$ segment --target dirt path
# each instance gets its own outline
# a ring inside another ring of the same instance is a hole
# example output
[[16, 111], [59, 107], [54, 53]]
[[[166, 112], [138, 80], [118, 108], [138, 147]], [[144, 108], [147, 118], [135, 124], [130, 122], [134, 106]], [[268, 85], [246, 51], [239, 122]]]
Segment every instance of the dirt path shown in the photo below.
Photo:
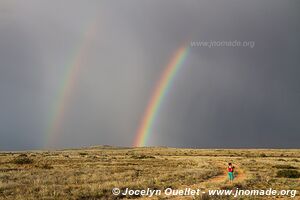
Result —
[[[222, 183], [229, 179], [228, 178], [228, 177], [226, 169], [224, 166], [224, 163], [223, 165], [219, 165], [219, 168], [224, 168], [224, 169], [220, 175], [213, 177], [203, 182], [203, 184], [214, 183], [214, 184], [218, 183]], [[234, 182], [239, 182], [244, 181], [247, 177], [247, 176], [244, 169], [241, 168], [240, 165], [236, 164], [233, 166], [235, 166], [236, 174], [235, 172]]]
[[[235, 165], [236, 172], [235, 174], [234, 181], [242, 181], [246, 179], [246, 174], [244, 170], [239, 166], [241, 165]], [[221, 182], [228, 179], [228, 177], [226, 169], [224, 169], [222, 174], [220, 175], [207, 180], [207, 182]]]
[[[218, 168], [222, 170], [222, 174], [215, 176], [204, 181], [196, 184], [191, 185], [188, 187], [194, 188], [198, 188], [205, 189], [213, 187], [215, 188], [216, 187], [224, 186], [227, 182], [228, 181], [228, 177], [226, 169], [226, 164], [220, 162], [219, 164], [218, 162]], [[236, 170], [235, 177], [233, 183], [245, 181], [243, 180], [247, 179], [247, 174], [244, 169], [240, 167], [240, 164], [236, 164], [234, 165]]]
[[[214, 188], [216, 189], [229, 183], [227, 183], [228, 178], [226, 165], [227, 163], [222, 162], [218, 162], [217, 165], [220, 170], [223, 170], [221, 174], [208, 179], [202, 182], [197, 183], [192, 185], [186, 185], [179, 189], [182, 189], [189, 188], [193, 189], [197, 189], [206, 190], [210, 188]], [[248, 175], [246, 171], [242, 168], [241, 168], [239, 163], [238, 163], [233, 166], [235, 166], [236, 174], [233, 183], [241, 182], [247, 179]], [[190, 199], [192, 198], [189, 196], [184, 197], [182, 196], [174, 196], [171, 199], [177, 200]], [[146, 198], [138, 198], [141, 199], [148, 199]]]
[[[205, 191], [208, 189], [212, 188], [216, 189], [227, 184], [228, 176], [227, 174], [226, 163], [219, 162], [218, 165], [217, 163], [219, 169], [222, 170], [222, 174], [218, 175], [199, 183], [187, 186], [184, 186], [183, 188], [200, 189], [203, 191]], [[233, 183], [241, 182], [248, 178], [246, 177], [248, 176], [244, 169], [240, 167], [240, 164], [235, 164], [234, 167], [235, 165], [236, 174]], [[186, 199], [188, 200], [193, 198], [188, 196], [186, 197], [178, 196], [176, 197], [171, 198], [175, 200], [181, 200]]]

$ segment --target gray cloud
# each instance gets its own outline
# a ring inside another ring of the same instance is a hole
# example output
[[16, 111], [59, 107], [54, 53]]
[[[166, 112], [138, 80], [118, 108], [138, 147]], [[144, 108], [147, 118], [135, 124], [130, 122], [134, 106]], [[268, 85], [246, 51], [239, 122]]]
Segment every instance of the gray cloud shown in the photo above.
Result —
[[0, 5], [0, 124], [0, 150], [44, 148], [47, 129], [66, 67], [72, 64], [83, 42], [83, 35], [91, 24], [96, 26], [95, 36], [91, 38], [90, 46], [84, 53], [82, 64], [67, 106], [59, 136], [54, 147], [64, 147], [105, 144], [130, 146], [154, 87], [161, 73], [178, 47], [185, 42], [193, 41], [228, 40], [255, 41], [255, 48], [234, 48], [226, 47], [212, 48], [198, 47], [190, 48], [188, 57], [176, 77], [167, 97], [160, 110], [148, 145], [162, 145], [186, 147], [272, 147], [299, 148], [299, 128], [298, 121], [300, 113], [299, 55], [300, 45], [299, 4], [296, 0], [282, 1], [192, 1], [142, 1], [138, 0], [122, 1], [65, 1], [58, 3], [51, 1], [31, 1], [26, 2], [14, 1], [2, 1]]

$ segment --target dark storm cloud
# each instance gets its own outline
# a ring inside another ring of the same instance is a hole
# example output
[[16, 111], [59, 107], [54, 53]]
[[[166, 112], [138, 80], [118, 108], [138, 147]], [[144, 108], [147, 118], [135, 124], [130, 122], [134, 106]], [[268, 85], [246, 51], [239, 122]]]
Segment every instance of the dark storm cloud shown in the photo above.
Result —
[[1, 145], [2, 149], [27, 148], [36, 148], [40, 139], [39, 136], [41, 131], [42, 107], [43, 94], [41, 88], [41, 84], [43, 80], [43, 70], [39, 66], [41, 63], [38, 51], [33, 44], [35, 39], [22, 30], [15, 26], [15, 24], [11, 24], [2, 26], [1, 25], [0, 32], [1, 32], [0, 39], [0, 58], [1, 62], [0, 83], [1, 102], [0, 104], [1, 112], [0, 116], [1, 138]]
[[28, 1], [24, 2], [12, 1], [2, 2], [0, 12], [0, 63], [0, 80], [1, 108], [0, 119], [1, 149], [18, 149], [43, 147], [51, 112], [57, 100], [57, 92], [64, 77], [64, 69], [74, 60], [82, 42], [84, 33], [92, 22], [96, 25], [96, 32], [88, 49], [85, 53], [85, 57], [69, 101], [67, 105], [63, 123], [56, 147], [64, 147], [103, 144], [123, 145], [130, 146], [152, 91], [164, 68], [177, 48], [185, 42], [196, 41], [234, 41], [255, 41], [255, 48], [219, 47], [212, 48], [198, 47], [190, 48], [189, 54], [182, 68], [175, 78], [174, 83], [159, 112], [149, 144], [188, 147], [298, 147], [300, 125], [296, 122], [300, 116], [299, 52], [300, 44], [299, 6], [298, 1], [168, 1], [130, 1], [65, 1], [58, 3], [51, 1]]

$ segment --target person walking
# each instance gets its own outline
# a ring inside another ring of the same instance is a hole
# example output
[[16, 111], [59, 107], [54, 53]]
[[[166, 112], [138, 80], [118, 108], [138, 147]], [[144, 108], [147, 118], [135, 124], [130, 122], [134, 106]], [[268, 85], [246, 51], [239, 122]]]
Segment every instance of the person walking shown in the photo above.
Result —
[[228, 169], [227, 167], [228, 172], [229, 182], [232, 183], [234, 179], [234, 165], [233, 167], [232, 163], [228, 163]]

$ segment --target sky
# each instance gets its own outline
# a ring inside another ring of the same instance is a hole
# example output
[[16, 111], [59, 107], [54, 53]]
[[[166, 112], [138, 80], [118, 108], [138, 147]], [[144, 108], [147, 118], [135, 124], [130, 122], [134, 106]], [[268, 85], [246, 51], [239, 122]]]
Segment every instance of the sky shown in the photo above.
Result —
[[[88, 1], [66, 0], [60, 1], [54, 0], [1, 0], [0, 8], [0, 150], [18, 150], [79, 147], [97, 145], [132, 146], [133, 142], [154, 88], [174, 53], [183, 44], [187, 44], [189, 52], [163, 101], [156, 118], [146, 146], [164, 146], [196, 148], [300, 148], [300, 66], [300, 22], [300, 2], [296, 0], [248, 0], [205, 0], [201, 1], [191, 0], [182, 1], [176, 0], [153, 1], [139, 0], [92, 0]], [[210, 48], [206, 46], [191, 47], [190, 42], [201, 42], [240, 41], [253, 42], [255, 46], [215, 46]], [[76, 75], [70, 75], [68, 88], [67, 70], [77, 65]], [[61, 93], [63, 86], [67, 86], [64, 99]]]

